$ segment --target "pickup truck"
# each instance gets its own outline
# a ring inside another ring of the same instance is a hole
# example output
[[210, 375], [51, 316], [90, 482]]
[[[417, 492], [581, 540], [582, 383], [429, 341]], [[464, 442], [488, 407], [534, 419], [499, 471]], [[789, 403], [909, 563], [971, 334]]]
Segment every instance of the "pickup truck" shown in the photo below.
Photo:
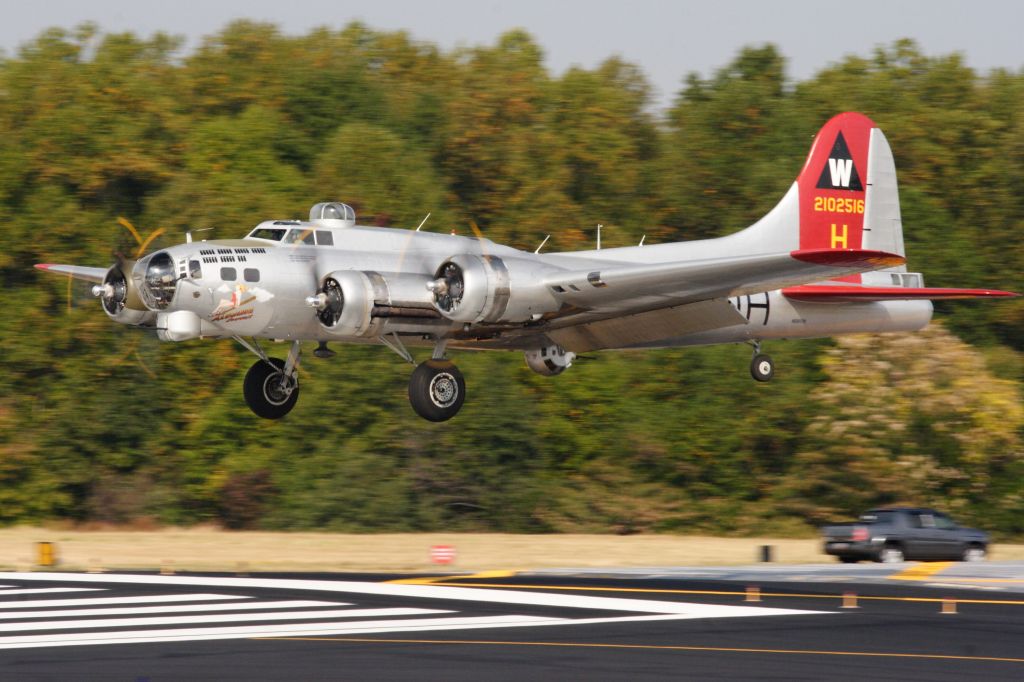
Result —
[[986, 559], [990, 538], [984, 531], [960, 526], [946, 515], [931, 509], [902, 507], [870, 510], [854, 522], [824, 526], [821, 530], [824, 538], [824, 553], [836, 556], [840, 562], [851, 563], [868, 559], [880, 562], [900, 562], [906, 560], [949, 560], [980, 561]]

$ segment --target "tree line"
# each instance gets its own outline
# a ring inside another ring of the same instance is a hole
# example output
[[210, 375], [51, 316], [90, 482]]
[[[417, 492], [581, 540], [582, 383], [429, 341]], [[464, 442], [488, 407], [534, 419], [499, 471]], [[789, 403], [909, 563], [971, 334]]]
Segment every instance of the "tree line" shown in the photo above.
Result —
[[229, 341], [170, 344], [109, 322], [83, 284], [44, 277], [30, 268], [36, 261], [104, 265], [139, 245], [118, 218], [126, 218], [154, 248], [180, 242], [187, 229], [212, 228], [213, 237], [239, 237], [264, 218], [302, 218], [317, 200], [346, 200], [367, 224], [413, 227], [429, 212], [428, 229], [468, 233], [472, 221], [491, 239], [530, 249], [551, 233], [548, 250], [590, 249], [598, 222], [607, 246], [711, 237], [742, 229], [772, 208], [799, 171], [816, 130], [840, 110], [864, 111], [884, 129], [896, 155], [909, 264], [933, 285], [1023, 289], [1024, 72], [974, 73], [959, 55], [927, 56], [907, 40], [838, 61], [804, 82], [787, 79], [784, 56], [772, 45], [747, 47], [715, 74], [686, 76], [668, 112], [654, 112], [644, 73], [618, 58], [552, 75], [535, 40], [524, 31], [508, 31], [492, 45], [445, 51], [400, 32], [380, 32], [357, 23], [290, 37], [268, 23], [233, 22], [186, 54], [178, 37], [101, 33], [95, 26], [49, 30], [0, 61], [0, 352], [0, 523], [57, 519], [354, 531], [481, 530], [520, 532], [807, 532], [814, 523], [885, 503], [933, 504], [1007, 536], [1024, 534], [1024, 306], [1020, 302], [943, 304], [926, 334], [773, 343], [779, 372], [772, 384], [756, 385], [748, 376], [746, 346], [598, 354], [555, 379], [533, 376], [518, 354], [466, 354], [457, 358], [474, 395], [456, 421], [438, 426], [417, 420], [405, 401], [407, 369], [385, 348], [345, 347], [333, 361], [306, 360], [300, 406], [280, 424], [251, 416], [239, 396], [250, 357]]

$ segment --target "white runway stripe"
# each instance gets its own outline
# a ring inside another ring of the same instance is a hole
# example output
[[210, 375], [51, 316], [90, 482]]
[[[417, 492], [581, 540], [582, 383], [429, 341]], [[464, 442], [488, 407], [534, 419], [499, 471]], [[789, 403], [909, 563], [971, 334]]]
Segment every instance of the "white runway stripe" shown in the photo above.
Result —
[[179, 576], [145, 576], [121, 574], [94, 575], [50, 573], [9, 573], [2, 576], [7, 579], [91, 582], [128, 584], [139, 583], [155, 586], [193, 586], [253, 589], [296, 589], [322, 592], [349, 593], [394, 597], [421, 598], [517, 605], [683, 615], [697, 617], [719, 617], [755, 615], [796, 615], [825, 613], [819, 611], [711, 605], [692, 603], [544, 592], [433, 585], [261, 578]]
[[[89, 591], [105, 591], [106, 588], [53, 587], [55, 588], [38, 588], [16, 589], [11, 589], [0, 592], [0, 597], [15, 595], [54, 593], [80, 592]], [[0, 599], [0, 607], [5, 603]]]
[[305, 600], [254, 602], [207, 604], [170, 605], [146, 607], [131, 607], [109, 608], [42, 610], [27, 612], [0, 612], [0, 620], [89, 616], [138, 615], [157, 613], [234, 611], [269, 609], [302, 608], [325, 606], [349, 606], [349, 603]]
[[42, 630], [111, 628], [124, 627], [138, 627], [154, 625], [170, 625], [194, 623], [234, 623], [264, 621], [275, 621], [396, 616], [421, 615], [451, 613], [450, 611], [412, 608], [384, 608], [380, 609], [349, 609], [310, 611], [200, 615], [156, 617], [96, 619], [79, 620], [73, 619], [54, 621], [20, 622], [0, 624], [0, 632], [20, 632]]
[[0, 613], [12, 609], [22, 609], [46, 607], [82, 606], [125, 604], [179, 602], [253, 599], [248, 595], [200, 594], [158, 595], [72, 599], [29, 600], [6, 602], [0, 601]]
[[[168, 576], [8, 573], [1, 576], [7, 580], [93, 584], [109, 590], [139, 590], [132, 585], [144, 585], [146, 589], [217, 589], [244, 590], [250, 595], [195, 594], [63, 599], [34, 599], [28, 602], [4, 601], [0, 589], [0, 649], [307, 636], [348, 635], [399, 632], [421, 632], [491, 628], [555, 626], [690, 619], [822, 614], [826, 612], [743, 605], [724, 605], [506, 589], [323, 580], [184, 576]], [[310, 597], [351, 599], [357, 602], [364, 596], [385, 597], [414, 605], [454, 605], [461, 610], [467, 602], [487, 605], [487, 616], [462, 615], [455, 611], [412, 608], [367, 608], [365, 603], [345, 610], [336, 602], [313, 601], [323, 609], [282, 610], [272, 604], [307, 601], [268, 598], [285, 596], [280, 590], [300, 590]], [[525, 607], [573, 609], [583, 618], [531, 616]], [[497, 615], [494, 610], [512, 607], [527, 613]]]
[[250, 626], [129, 631], [0, 637], [0, 649], [138, 643], [239, 639], [258, 637], [314, 636], [410, 631], [423, 631], [572, 624], [573, 620], [517, 615], [502, 616], [434, 618], [430, 619], [360, 621], [343, 623], [323, 623], [281, 624]]

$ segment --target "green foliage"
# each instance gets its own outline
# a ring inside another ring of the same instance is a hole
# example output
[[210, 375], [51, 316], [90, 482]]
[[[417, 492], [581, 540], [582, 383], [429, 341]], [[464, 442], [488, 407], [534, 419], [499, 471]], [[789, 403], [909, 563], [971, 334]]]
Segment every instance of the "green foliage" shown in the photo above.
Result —
[[280, 424], [254, 418], [241, 401], [241, 381], [253, 358], [226, 341], [160, 346], [153, 337], [109, 323], [83, 284], [36, 274], [32, 262], [109, 263], [113, 252], [133, 253], [138, 244], [115, 219], [125, 215], [145, 234], [167, 230], [152, 246], [175, 243], [186, 228], [215, 227], [217, 237], [241, 236], [259, 219], [302, 217], [317, 200], [347, 200], [371, 223], [410, 227], [432, 212], [426, 229], [466, 232], [475, 221], [491, 239], [530, 248], [552, 233], [551, 251], [591, 244], [595, 223], [604, 223], [607, 245], [717, 236], [744, 227], [771, 208], [796, 176], [815, 130], [836, 112], [854, 108], [875, 117], [890, 138], [900, 172], [903, 219], [912, 269], [925, 271], [932, 285], [1023, 289], [1024, 74], [1002, 71], [979, 77], [957, 56], [926, 57], [909, 40], [845, 59], [805, 82], [787, 81], [784, 57], [771, 45], [747, 48], [710, 78], [691, 74], [666, 116], [652, 114], [645, 76], [620, 58], [552, 77], [532, 36], [514, 30], [487, 46], [444, 52], [399, 32], [378, 32], [360, 24], [288, 37], [273, 26], [240, 20], [183, 57], [174, 37], [49, 30], [0, 64], [0, 352], [0, 524], [51, 519], [217, 523], [232, 527], [540, 532], [785, 532], [890, 501], [936, 504], [1005, 534], [1020, 534], [1024, 491], [1021, 401], [1024, 304], [942, 304], [948, 327], [973, 347], [938, 327], [925, 335], [772, 344], [779, 369], [776, 381], [762, 386], [749, 380], [745, 347], [597, 354], [556, 379], [538, 377], [512, 354], [464, 354], [457, 359], [468, 380], [470, 399], [457, 420], [439, 426], [416, 418], [406, 400], [407, 371], [382, 347], [344, 347], [333, 361], [305, 360], [300, 405]]

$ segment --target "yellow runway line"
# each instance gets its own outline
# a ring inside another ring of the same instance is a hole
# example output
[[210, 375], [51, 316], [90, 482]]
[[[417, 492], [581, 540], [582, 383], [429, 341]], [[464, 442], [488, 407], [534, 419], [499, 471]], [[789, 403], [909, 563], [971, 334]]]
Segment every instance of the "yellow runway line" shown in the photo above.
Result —
[[493, 570], [458, 576], [447, 575], [400, 579], [384, 581], [389, 584], [437, 584], [444, 581], [471, 579], [479, 580], [482, 579], [503, 578], [514, 577], [517, 573], [514, 571]]
[[942, 582], [953, 582], [976, 583], [1015, 583], [1017, 584], [1024, 583], [1024, 579], [994, 578], [970, 577], [941, 577]]
[[[584, 586], [483, 583], [435, 582], [429, 584], [441, 586], [489, 588], [494, 589], [514, 589], [613, 592], [622, 593], [731, 596], [746, 597], [746, 591], [691, 590], [679, 589], [631, 588]], [[857, 595], [859, 600], [929, 603], [941, 603], [944, 598], [920, 597], [894, 597]], [[843, 594], [826, 594], [780, 593], [760, 592], [761, 597], [774, 597], [820, 599], [843, 599]], [[960, 604], [992, 604], [1018, 606], [1024, 606], [1024, 600], [957, 599]]]
[[909, 580], [916, 581], [925, 580], [953, 565], [953, 562], [923, 562], [888, 577], [888, 579], [897, 580]]
[[251, 639], [266, 641], [312, 641], [358, 643], [465, 645], [496, 646], [510, 646], [568, 648], [595, 648], [629, 650], [648, 650], [704, 652], [743, 653], [802, 655], [895, 658], [990, 662], [1024, 663], [1024, 658], [954, 655], [899, 652], [869, 652], [791, 649], [662, 645], [553, 642], [530, 642], [471, 640], [388, 639], [368, 638], [302, 637], [258, 637]]

